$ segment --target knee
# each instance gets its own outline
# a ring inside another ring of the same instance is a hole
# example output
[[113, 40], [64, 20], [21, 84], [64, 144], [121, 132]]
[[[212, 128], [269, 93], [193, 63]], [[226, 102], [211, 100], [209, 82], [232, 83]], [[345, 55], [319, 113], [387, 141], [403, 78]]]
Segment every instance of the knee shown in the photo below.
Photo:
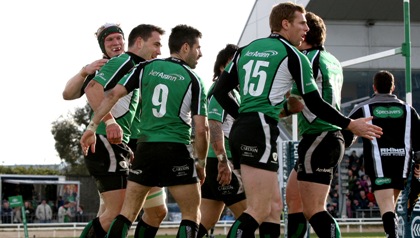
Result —
[[168, 212], [168, 211], [165, 205], [161, 205], [155, 208], [155, 214], [157, 218], [158, 219], [162, 221], [166, 216]]
[[167, 214], [167, 209], [165, 205], [158, 205], [160, 206], [151, 207], [144, 210], [143, 219], [146, 223], [150, 223], [155, 224], [153, 225], [159, 224], [163, 221]]

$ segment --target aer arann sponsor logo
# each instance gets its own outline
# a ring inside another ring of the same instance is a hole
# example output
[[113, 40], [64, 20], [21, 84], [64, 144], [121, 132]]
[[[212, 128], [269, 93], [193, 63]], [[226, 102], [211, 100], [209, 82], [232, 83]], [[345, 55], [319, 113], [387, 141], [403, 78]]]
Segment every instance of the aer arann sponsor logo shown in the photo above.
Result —
[[149, 75], [157, 77], [168, 80], [172, 81], [176, 81], [180, 80], [182, 81], [186, 79], [181, 75], [177, 74], [166, 74], [162, 72], [152, 70], [152, 71], [149, 72]]
[[266, 58], [277, 55], [278, 53], [277, 51], [271, 50], [267, 50], [263, 52], [254, 51], [256, 52], [250, 51], [246, 52], [245, 56], [256, 57], [262, 58]]

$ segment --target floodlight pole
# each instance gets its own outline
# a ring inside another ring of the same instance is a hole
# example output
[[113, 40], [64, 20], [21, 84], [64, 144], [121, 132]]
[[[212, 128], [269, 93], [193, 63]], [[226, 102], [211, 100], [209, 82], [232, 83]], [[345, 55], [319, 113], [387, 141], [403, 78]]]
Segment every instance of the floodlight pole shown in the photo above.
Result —
[[402, 45], [402, 54], [405, 58], [406, 62], [405, 74], [406, 94], [406, 102], [411, 105], [412, 105], [412, 90], [411, 69], [411, 49], [410, 28], [410, 9], [409, 0], [404, 0], [404, 18], [405, 36], [405, 40], [403, 44]]

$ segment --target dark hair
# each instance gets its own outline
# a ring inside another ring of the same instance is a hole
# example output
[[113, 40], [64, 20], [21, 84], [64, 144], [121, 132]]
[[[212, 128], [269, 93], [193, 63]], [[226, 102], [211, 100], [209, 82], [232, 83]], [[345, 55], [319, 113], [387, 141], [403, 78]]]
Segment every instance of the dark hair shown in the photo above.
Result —
[[287, 19], [290, 23], [294, 20], [296, 11], [303, 13], [307, 13], [304, 7], [303, 6], [289, 1], [290, 2], [282, 3], [278, 4], [273, 7], [269, 17], [269, 25], [272, 33], [273, 32], [279, 32], [282, 28], [282, 21]]
[[382, 70], [375, 74], [375, 75], [373, 79], [373, 82], [377, 92], [380, 93], [391, 93], [394, 85], [394, 78], [393, 74], [388, 71], [384, 70]]
[[196, 43], [196, 39], [202, 37], [202, 33], [193, 27], [181, 24], [176, 26], [172, 29], [171, 35], [169, 36], [169, 40], [168, 44], [169, 46], [170, 54], [174, 53], [178, 53], [183, 45], [186, 43], [191, 47]]
[[225, 67], [230, 60], [231, 60], [235, 53], [238, 48], [238, 46], [233, 44], [227, 44], [225, 48], [219, 51], [218, 56], [217, 54], [216, 60], [214, 64], [213, 73], [214, 73], [213, 77], [213, 81], [214, 81], [219, 77], [221, 73], [220, 71], [220, 67]]
[[309, 30], [306, 34], [305, 40], [306, 42], [314, 47], [318, 47], [323, 45], [325, 41], [326, 37], [326, 27], [322, 18], [311, 12], [307, 12], [305, 16], [307, 21], [307, 24], [309, 28]]
[[151, 37], [152, 33], [156, 31], [157, 32], [162, 35], [166, 32], [161, 28], [157, 26], [149, 24], [141, 24], [132, 29], [132, 30], [129, 35], [128, 42], [128, 46], [130, 47], [134, 45], [138, 37], [140, 37], [144, 40], [146, 41]]

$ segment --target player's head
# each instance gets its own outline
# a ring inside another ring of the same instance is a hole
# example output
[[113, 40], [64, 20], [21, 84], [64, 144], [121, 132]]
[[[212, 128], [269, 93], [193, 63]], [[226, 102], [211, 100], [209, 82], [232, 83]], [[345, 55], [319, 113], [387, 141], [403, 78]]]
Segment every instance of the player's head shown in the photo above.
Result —
[[110, 23], [106, 23], [99, 28], [95, 34], [102, 52], [106, 58], [110, 58], [120, 54], [124, 52], [125, 41], [124, 40], [124, 34], [122, 30], [119, 25], [119, 24]]
[[157, 57], [157, 56], [161, 54], [160, 48], [162, 47], [161, 42], [161, 37], [165, 32], [163, 29], [157, 26], [148, 24], [141, 24], [134, 28], [133, 28], [129, 35], [128, 42], [128, 46], [131, 52], [132, 49], [136, 51], [135, 53], [141, 57], [147, 60], [153, 59]]
[[190, 26], [185, 25], [181, 24], [176, 26], [172, 29], [171, 34], [169, 37], [168, 45], [169, 45], [170, 54], [175, 54], [187, 63], [189, 67], [193, 69], [197, 66], [198, 60], [202, 55], [201, 51], [200, 38], [202, 37], [202, 33], [198, 30]]
[[373, 87], [375, 92], [378, 93], [384, 94], [388, 94], [393, 92], [395, 88], [394, 82], [394, 78], [393, 74], [388, 71], [384, 70], [382, 70], [375, 74], [375, 75], [373, 79]]
[[318, 47], [323, 45], [326, 39], [326, 27], [322, 18], [311, 12], [307, 12], [305, 15], [307, 22], [307, 24], [310, 30], [306, 33], [306, 35], [305, 39], [306, 43], [311, 45], [314, 47]]
[[301, 5], [290, 2], [276, 4], [272, 9], [269, 18], [269, 22], [270, 28], [272, 33], [276, 33], [280, 34], [294, 45], [299, 46], [304, 39], [306, 32], [310, 29], [307, 25], [305, 16], [306, 12], [305, 8]]
[[217, 54], [216, 60], [214, 64], [214, 67], [213, 71], [214, 73], [213, 77], [213, 81], [215, 81], [220, 75], [221, 74], [228, 63], [233, 57], [235, 53], [238, 48], [238, 46], [233, 44], [227, 44], [226, 47], [219, 51], [218, 56]]

